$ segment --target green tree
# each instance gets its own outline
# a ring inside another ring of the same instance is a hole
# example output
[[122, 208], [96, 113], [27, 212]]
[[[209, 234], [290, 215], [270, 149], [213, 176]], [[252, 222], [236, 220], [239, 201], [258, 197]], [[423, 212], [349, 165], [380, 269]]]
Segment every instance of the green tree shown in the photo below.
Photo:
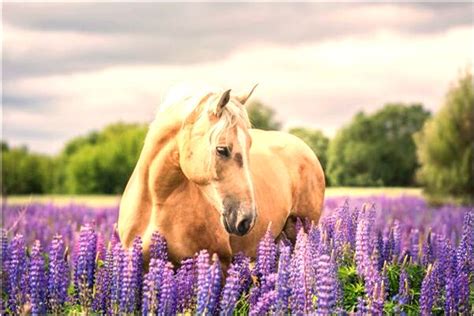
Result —
[[418, 157], [421, 167], [417, 175], [421, 183], [425, 185], [425, 192], [433, 198], [440, 197], [453, 197], [462, 202], [473, 202], [474, 186], [474, 160], [473, 156], [474, 146], [474, 93], [472, 73], [466, 72], [453, 87], [451, 87], [446, 95], [444, 103], [438, 113], [426, 123], [422, 130], [415, 135]]
[[275, 115], [275, 111], [271, 108], [258, 101], [253, 101], [248, 105], [247, 110], [249, 117], [251, 123], [253, 128], [265, 130], [279, 130], [281, 127], [281, 123], [276, 120]]
[[137, 161], [140, 153], [147, 130], [146, 125], [117, 123], [110, 125], [101, 131], [91, 133], [87, 136], [74, 139], [67, 144], [59, 159], [59, 163], [61, 170], [56, 176], [57, 191], [64, 193], [81, 194], [98, 193], [115, 194], [122, 193]]
[[26, 147], [10, 148], [6, 143], [2, 143], [2, 195], [17, 194], [22, 194], [45, 193], [51, 191], [51, 175], [54, 169], [52, 159], [48, 156], [30, 153]]
[[324, 170], [326, 170], [327, 162], [327, 152], [329, 143], [329, 139], [319, 130], [301, 127], [297, 127], [289, 130], [289, 134], [290, 133], [302, 139], [314, 152], [318, 158]]
[[361, 186], [405, 186], [414, 184], [415, 176], [415, 171], [417, 167], [416, 150], [412, 135], [420, 129], [425, 121], [430, 115], [420, 104], [407, 105], [401, 104], [388, 104], [372, 115], [367, 115], [361, 112], [357, 114], [349, 125], [342, 128], [331, 142], [328, 151], [328, 167], [327, 173], [332, 185]]

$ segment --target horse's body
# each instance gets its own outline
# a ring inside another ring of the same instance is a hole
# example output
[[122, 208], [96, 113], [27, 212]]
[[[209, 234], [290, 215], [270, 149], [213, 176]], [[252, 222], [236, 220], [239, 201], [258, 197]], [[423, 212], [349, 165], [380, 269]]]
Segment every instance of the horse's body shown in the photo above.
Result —
[[[250, 228], [241, 236], [230, 233], [229, 214], [221, 210], [203, 187], [204, 180], [189, 179], [186, 174], [190, 174], [182, 159], [183, 151], [183, 129], [189, 113], [183, 117], [184, 107], [179, 102], [162, 113], [151, 125], [139, 160], [122, 198], [118, 227], [122, 243], [129, 248], [136, 235], [143, 238], [145, 255], [147, 255], [152, 233], [157, 230], [167, 239], [170, 258], [177, 263], [183, 258], [191, 256], [201, 249], [207, 249], [212, 253], [217, 253], [225, 264], [231, 260], [232, 255], [241, 251], [250, 256], [255, 257], [258, 242], [271, 222], [271, 229], [275, 237], [284, 231], [290, 239], [294, 237], [294, 216], [307, 217], [317, 222], [321, 213], [325, 187], [324, 176], [320, 163], [310, 148], [297, 137], [281, 132], [246, 129], [249, 152], [242, 146], [240, 161], [227, 162], [225, 166], [231, 163], [247, 170], [249, 189], [245, 183], [237, 192], [248, 192], [242, 195], [242, 201], [249, 199], [248, 203], [242, 203], [249, 210], [253, 208], [258, 216], [254, 218]], [[227, 176], [224, 167], [217, 165], [217, 179]], [[234, 213], [244, 213], [244, 206], [233, 208]], [[187, 154], [185, 161], [191, 160], [196, 153]], [[225, 195], [220, 188], [218, 194]], [[193, 119], [191, 124], [198, 124]]]

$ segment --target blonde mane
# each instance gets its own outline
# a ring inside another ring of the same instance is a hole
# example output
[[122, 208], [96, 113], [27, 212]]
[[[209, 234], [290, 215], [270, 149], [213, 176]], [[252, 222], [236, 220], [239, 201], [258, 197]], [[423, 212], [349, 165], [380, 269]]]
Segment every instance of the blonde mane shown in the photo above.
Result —
[[[188, 116], [200, 105], [203, 107], [200, 115], [204, 115], [215, 112], [215, 106], [224, 91], [224, 90], [207, 86], [180, 85], [170, 89], [166, 97], [160, 106], [155, 119], [156, 120], [168, 110], [182, 104], [183, 108], [183, 124]], [[245, 106], [240, 103], [237, 98], [231, 97], [230, 101], [224, 108], [218, 122], [212, 126], [209, 132], [209, 140], [211, 149], [216, 147], [222, 134], [227, 132], [237, 124], [246, 128], [250, 128], [251, 126]]]

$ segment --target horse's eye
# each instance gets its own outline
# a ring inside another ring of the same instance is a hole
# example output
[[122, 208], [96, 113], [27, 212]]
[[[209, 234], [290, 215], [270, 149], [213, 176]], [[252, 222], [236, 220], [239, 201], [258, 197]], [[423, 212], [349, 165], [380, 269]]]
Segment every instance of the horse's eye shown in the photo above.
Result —
[[229, 147], [225, 146], [219, 146], [215, 148], [218, 155], [225, 158], [229, 158], [230, 156], [230, 151]]

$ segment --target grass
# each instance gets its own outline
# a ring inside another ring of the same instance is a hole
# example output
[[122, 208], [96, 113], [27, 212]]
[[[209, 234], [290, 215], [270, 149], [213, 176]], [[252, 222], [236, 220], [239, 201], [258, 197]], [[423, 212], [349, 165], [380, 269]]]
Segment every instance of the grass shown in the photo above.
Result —
[[[118, 205], [120, 199], [120, 195], [14, 195], [7, 198], [2, 196], [2, 205], [5, 199], [10, 204], [26, 204], [34, 202], [49, 203], [53, 203], [57, 205], [66, 205], [75, 202], [73, 203], [85, 204], [93, 206], [111, 206]], [[383, 187], [330, 187], [326, 189], [326, 197], [347, 196], [363, 196], [384, 195], [391, 196], [410, 195], [421, 196], [421, 188]]]

